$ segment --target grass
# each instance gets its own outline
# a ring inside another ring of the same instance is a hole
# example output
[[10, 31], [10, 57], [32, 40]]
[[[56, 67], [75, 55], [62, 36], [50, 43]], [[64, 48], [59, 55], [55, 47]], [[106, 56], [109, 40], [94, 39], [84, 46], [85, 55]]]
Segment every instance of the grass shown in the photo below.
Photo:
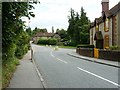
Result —
[[63, 48], [72, 49], [76, 49], [76, 47], [70, 46], [59, 46], [59, 48]]
[[[72, 49], [76, 49], [76, 47], [72, 46], [57, 46], [60, 48]], [[37, 45], [42, 46], [47, 46], [42, 44], [37, 44]], [[56, 45], [50, 45], [54, 47]], [[48, 44], [48, 46], [49, 46], [49, 45]]]
[[0, 90], [2, 89], [2, 68], [0, 64]]
[[47, 46], [43, 44], [38, 44], [36, 45], [43, 46]]
[[16, 69], [16, 67], [19, 63], [18, 59], [14, 58], [13, 60], [9, 60], [9, 62], [7, 62], [7, 63], [2, 65], [2, 88], [6, 88], [7, 87], [9, 83], [11, 78], [12, 78], [12, 76]]
[[2, 89], [2, 53], [0, 49], [0, 90]]

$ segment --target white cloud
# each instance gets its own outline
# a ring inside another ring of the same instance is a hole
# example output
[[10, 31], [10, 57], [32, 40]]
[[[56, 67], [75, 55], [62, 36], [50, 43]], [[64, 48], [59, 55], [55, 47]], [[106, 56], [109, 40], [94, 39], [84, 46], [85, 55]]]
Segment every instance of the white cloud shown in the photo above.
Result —
[[[80, 13], [81, 8], [83, 5], [83, 7], [87, 13], [87, 15], [92, 22], [95, 18], [96, 18], [100, 16], [101, 16], [101, 1], [103, 0], [40, 0], [41, 4], [33, 5], [35, 6], [35, 10], [32, 11], [35, 13], [36, 17], [31, 19], [31, 21], [30, 25], [32, 29], [36, 28], [34, 27], [47, 28], [50, 32], [53, 25], [55, 29], [58, 28], [62, 28], [67, 29], [68, 25], [68, 20], [67, 16], [71, 13], [69, 13], [71, 7], [72, 8], [76, 11]], [[110, 8], [117, 4], [120, 1], [118, 0], [109, 0], [110, 4]]]

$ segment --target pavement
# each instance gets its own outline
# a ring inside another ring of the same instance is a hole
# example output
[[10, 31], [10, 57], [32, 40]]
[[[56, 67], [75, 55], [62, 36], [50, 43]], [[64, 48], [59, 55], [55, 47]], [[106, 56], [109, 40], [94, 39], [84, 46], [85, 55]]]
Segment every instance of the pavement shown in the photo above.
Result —
[[103, 59], [100, 59], [89, 57], [84, 56], [80, 55], [74, 51], [69, 53], [68, 54], [68, 55], [78, 58], [79, 58], [89, 61], [97, 63], [111, 66], [120, 68], [120, 62], [107, 60]]
[[43, 88], [43, 85], [39, 74], [38, 73], [37, 69], [36, 71], [36, 66], [35, 65], [31, 59], [31, 55], [30, 57], [31, 52], [29, 50], [28, 53], [24, 56], [22, 60], [20, 60], [20, 65], [17, 66], [17, 69], [14, 74], [12, 79], [11, 79], [10, 83], [8, 87], [8, 89], [11, 88]]

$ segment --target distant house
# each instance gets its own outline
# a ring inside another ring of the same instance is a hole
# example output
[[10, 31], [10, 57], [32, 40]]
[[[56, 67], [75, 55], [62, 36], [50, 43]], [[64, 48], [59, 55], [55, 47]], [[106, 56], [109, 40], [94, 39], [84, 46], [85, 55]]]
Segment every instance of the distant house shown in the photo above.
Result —
[[44, 32], [38, 32], [38, 33], [34, 35], [32, 39], [33, 39], [33, 42], [37, 43], [37, 42], [40, 38], [45, 39], [52, 38], [56, 38], [57, 35], [57, 38], [60, 37], [59, 35], [55, 33], [50, 33], [46, 32], [42, 33]]
[[95, 18], [94, 22], [91, 23], [90, 32], [90, 43], [91, 45], [95, 45], [96, 48], [109, 48], [111, 46], [116, 46], [114, 45], [120, 46], [120, 2], [112, 8], [109, 11], [109, 0], [102, 0], [102, 16], [98, 18]]

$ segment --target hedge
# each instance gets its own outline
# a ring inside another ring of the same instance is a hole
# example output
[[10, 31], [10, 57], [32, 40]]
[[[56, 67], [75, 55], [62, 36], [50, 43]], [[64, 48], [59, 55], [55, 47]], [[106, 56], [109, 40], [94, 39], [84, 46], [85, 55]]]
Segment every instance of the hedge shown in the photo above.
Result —
[[37, 43], [37, 44], [50, 45], [56, 45], [57, 43], [57, 39], [52, 38], [50, 39], [42, 39], [40, 38]]
[[77, 48], [94, 48], [94, 45], [77, 45]]

